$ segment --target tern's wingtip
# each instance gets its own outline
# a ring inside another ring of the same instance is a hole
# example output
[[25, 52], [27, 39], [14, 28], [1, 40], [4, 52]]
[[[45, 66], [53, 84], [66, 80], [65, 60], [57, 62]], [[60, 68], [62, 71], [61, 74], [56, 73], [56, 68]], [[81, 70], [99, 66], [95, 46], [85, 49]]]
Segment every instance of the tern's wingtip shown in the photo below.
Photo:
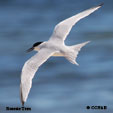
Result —
[[86, 44], [90, 43], [92, 41], [87, 41]]
[[24, 103], [26, 102], [22, 101], [22, 105], [24, 108]]
[[103, 6], [105, 4], [103, 3], [100, 4], [100, 5], [97, 6]]

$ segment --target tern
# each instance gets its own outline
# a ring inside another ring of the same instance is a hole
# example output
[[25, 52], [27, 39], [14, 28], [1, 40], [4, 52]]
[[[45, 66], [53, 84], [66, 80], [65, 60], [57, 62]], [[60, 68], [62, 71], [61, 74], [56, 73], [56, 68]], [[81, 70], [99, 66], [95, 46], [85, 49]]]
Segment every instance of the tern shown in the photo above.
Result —
[[86, 10], [79, 13], [69, 18], [62, 21], [55, 26], [53, 33], [48, 41], [40, 42], [35, 43], [28, 51], [29, 52], [33, 50], [38, 51], [35, 55], [25, 62], [25, 63], [22, 69], [21, 75], [20, 92], [21, 102], [23, 106], [26, 101], [28, 97], [28, 95], [32, 86], [32, 80], [36, 72], [40, 66], [52, 56], [63, 57], [64, 57], [70, 62], [73, 64], [79, 65], [78, 64], [76, 61], [77, 56], [81, 48], [86, 45], [90, 41], [87, 41], [83, 43], [78, 44], [70, 46], [65, 45], [64, 41], [74, 25], [80, 20], [85, 17], [92, 13], [101, 7], [104, 4], [101, 4], [97, 6]]

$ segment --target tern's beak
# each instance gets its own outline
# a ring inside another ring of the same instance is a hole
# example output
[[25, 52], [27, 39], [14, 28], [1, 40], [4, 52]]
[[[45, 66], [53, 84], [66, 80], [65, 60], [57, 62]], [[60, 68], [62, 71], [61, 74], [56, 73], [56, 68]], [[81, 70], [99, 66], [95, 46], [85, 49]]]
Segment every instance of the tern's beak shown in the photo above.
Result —
[[31, 49], [30, 47], [27, 51], [26, 49], [26, 52], [30, 52], [34, 50], [33, 46]]

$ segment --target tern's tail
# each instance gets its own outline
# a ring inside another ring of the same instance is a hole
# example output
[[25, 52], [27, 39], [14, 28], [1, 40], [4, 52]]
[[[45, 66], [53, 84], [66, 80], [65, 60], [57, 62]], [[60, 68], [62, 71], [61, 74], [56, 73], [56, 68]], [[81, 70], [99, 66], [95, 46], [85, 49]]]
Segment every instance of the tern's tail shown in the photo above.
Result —
[[77, 56], [81, 48], [86, 45], [86, 44], [90, 42], [91, 41], [89, 41], [79, 44], [71, 46], [70, 47], [71, 50], [74, 50], [74, 52], [70, 52], [65, 55], [66, 59], [68, 60], [73, 64], [79, 65], [76, 61]]

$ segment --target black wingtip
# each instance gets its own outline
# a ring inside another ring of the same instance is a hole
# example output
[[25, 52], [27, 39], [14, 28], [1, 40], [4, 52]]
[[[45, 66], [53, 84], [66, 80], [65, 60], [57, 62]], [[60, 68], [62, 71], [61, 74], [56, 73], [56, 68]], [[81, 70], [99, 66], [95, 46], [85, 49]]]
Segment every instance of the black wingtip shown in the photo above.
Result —
[[103, 3], [102, 3], [98, 6], [103, 6], [105, 4]]
[[22, 101], [22, 107], [24, 107], [24, 103], [26, 102]]
[[22, 91], [22, 87], [20, 83], [20, 96], [22, 107], [24, 107], [24, 103], [25, 103], [23, 99]]

